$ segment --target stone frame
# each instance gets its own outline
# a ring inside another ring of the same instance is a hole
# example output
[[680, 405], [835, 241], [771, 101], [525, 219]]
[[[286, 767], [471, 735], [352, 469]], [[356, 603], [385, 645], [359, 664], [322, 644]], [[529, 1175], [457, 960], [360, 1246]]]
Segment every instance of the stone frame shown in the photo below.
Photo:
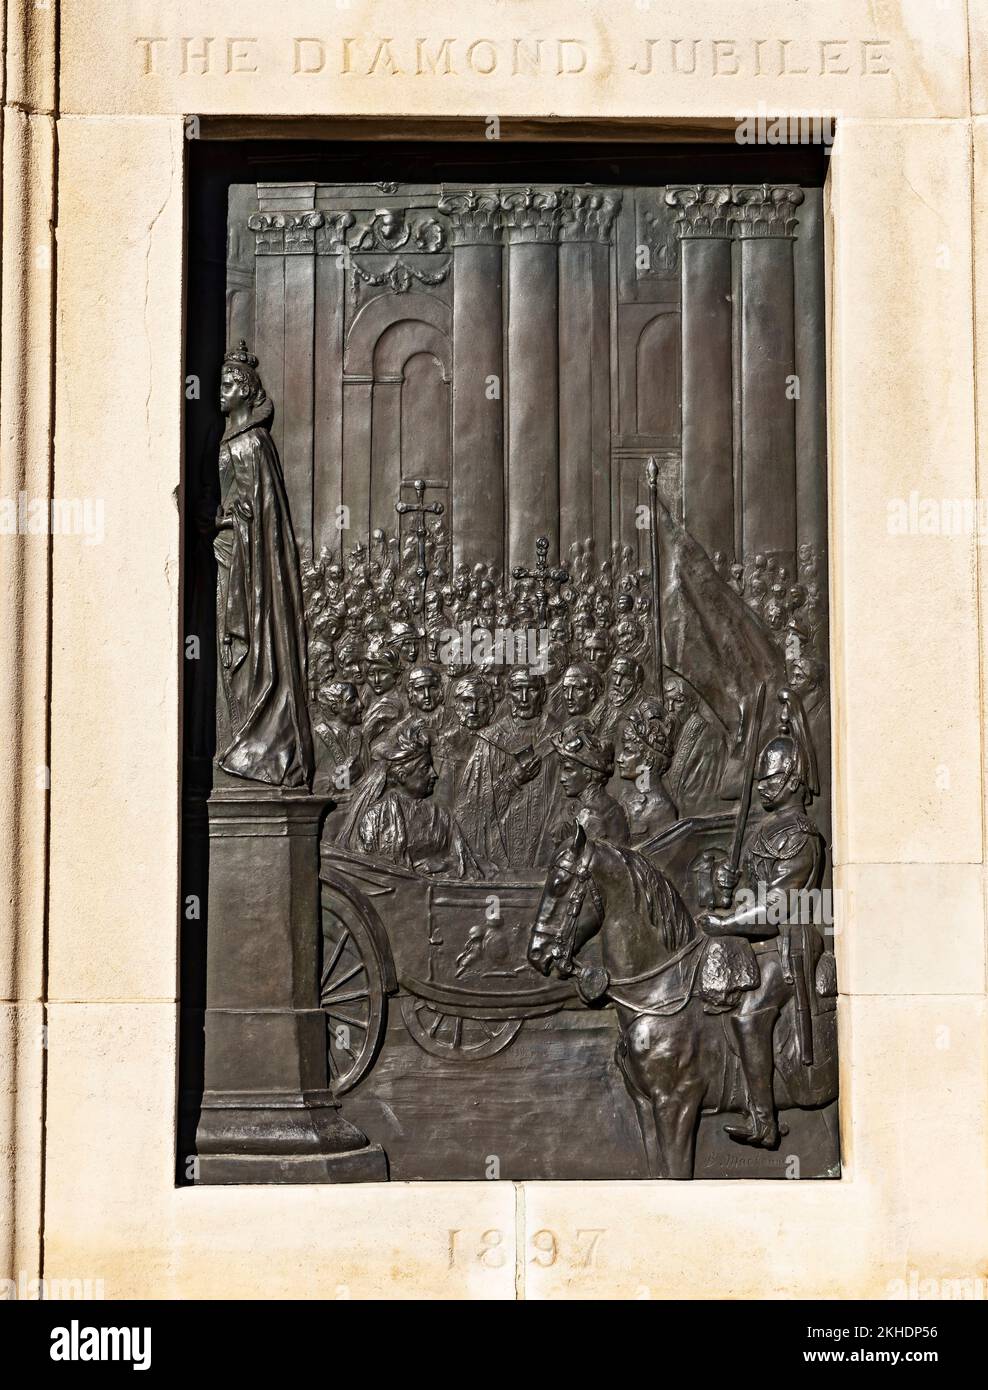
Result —
[[[39, 487], [51, 472], [45, 382], [54, 377], [54, 478], [58, 496], [106, 495], [104, 545], [52, 544], [49, 649], [47, 565], [31, 553], [15, 592], [24, 594], [19, 674], [12, 745], [25, 787], [38, 764], [51, 766], [48, 908], [38, 901], [45, 836], [34, 805], [11, 814], [18, 954], [7, 991], [8, 1053], [14, 1057], [15, 1269], [36, 1270], [42, 1199], [46, 1277], [103, 1280], [106, 1296], [367, 1296], [410, 1297], [906, 1297], [923, 1282], [984, 1277], [986, 1058], [981, 567], [974, 538], [890, 537], [885, 522], [890, 497], [974, 497], [980, 476], [976, 415], [984, 431], [988, 274], [982, 230], [988, 211], [988, 69], [983, 51], [972, 54], [973, 91], [955, 58], [966, 43], [935, 8], [898, 21], [921, 56], [917, 76], [887, 105], [846, 91], [827, 191], [829, 424], [836, 871], [844, 895], [839, 938], [843, 1181], [830, 1184], [447, 1184], [232, 1190], [175, 1187], [179, 620], [184, 115], [178, 93], [137, 105], [130, 88], [78, 107], [85, 63], [79, 44], [59, 115], [54, 289], [11, 245], [48, 245], [55, 107], [42, 60], [6, 98], [4, 138], [4, 403], [25, 398], [3, 474]], [[709, 84], [686, 104], [723, 122], [731, 103]], [[357, 116], [382, 100], [366, 85], [336, 99]], [[41, 712], [50, 650], [51, 741], [47, 760]], [[678, 92], [653, 119], [683, 118]], [[139, 785], [130, 770], [138, 749], [147, 773]], [[595, 96], [584, 114], [607, 117], [606, 102]], [[37, 330], [20, 351], [17, 335], [32, 318]], [[257, 98], [238, 95], [232, 109], [257, 109]], [[44, 1066], [34, 1036], [47, 1026]], [[630, 114], [616, 94], [609, 114]]]

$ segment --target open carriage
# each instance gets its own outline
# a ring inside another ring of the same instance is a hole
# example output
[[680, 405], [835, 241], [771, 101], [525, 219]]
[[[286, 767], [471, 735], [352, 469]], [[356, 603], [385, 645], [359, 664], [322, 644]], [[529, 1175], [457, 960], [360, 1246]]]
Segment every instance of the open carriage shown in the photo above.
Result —
[[[352, 1091], [373, 1066], [386, 1032], [389, 1001], [396, 1001], [409, 1034], [423, 1051], [440, 1059], [468, 1062], [494, 1057], [514, 1041], [526, 1020], [581, 1006], [573, 981], [547, 980], [528, 965], [527, 949], [547, 871], [509, 872], [497, 881], [432, 878], [325, 843], [320, 872], [322, 932], [321, 1004], [327, 1015], [330, 1070], [337, 1095]], [[683, 892], [692, 910], [689, 864], [702, 849], [723, 843], [734, 818], [722, 815], [679, 821], [640, 848]]]

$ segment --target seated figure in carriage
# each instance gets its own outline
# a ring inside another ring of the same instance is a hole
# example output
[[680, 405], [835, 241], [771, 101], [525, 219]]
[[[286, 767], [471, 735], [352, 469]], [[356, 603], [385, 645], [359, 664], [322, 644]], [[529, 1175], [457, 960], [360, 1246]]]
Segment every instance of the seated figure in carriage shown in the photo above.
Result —
[[455, 818], [431, 799], [437, 779], [428, 732], [423, 726], [407, 724], [376, 749], [380, 765], [368, 776], [352, 805], [337, 842], [343, 847], [423, 873], [453, 878], [483, 877], [481, 868], [470, 849]]

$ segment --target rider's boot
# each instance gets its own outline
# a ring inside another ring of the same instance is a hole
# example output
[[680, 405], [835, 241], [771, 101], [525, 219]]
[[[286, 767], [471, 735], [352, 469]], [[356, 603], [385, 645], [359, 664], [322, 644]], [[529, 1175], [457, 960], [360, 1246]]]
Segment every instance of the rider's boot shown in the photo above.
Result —
[[724, 1125], [725, 1132], [736, 1142], [768, 1148], [774, 1148], [779, 1143], [780, 1131], [776, 1116], [773, 1092], [773, 1074], [774, 1066], [772, 1040], [777, 1011], [769, 1008], [742, 1015], [730, 1015], [730, 1023], [738, 1048], [748, 1096], [748, 1123], [742, 1126]]

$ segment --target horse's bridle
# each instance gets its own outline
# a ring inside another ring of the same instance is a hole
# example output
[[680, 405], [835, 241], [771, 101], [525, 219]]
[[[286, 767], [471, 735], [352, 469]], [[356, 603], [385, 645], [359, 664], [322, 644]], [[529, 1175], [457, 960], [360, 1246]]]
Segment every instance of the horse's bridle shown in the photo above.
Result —
[[544, 930], [544, 919], [540, 916], [537, 927], [540, 932], [554, 942], [550, 952], [560, 974], [567, 976], [574, 974], [574, 961], [578, 923], [588, 892], [595, 910], [603, 920], [605, 910], [603, 900], [591, 873], [594, 851], [594, 844], [587, 839], [585, 847], [573, 867], [573, 883], [568, 897], [564, 919], [558, 932]]

